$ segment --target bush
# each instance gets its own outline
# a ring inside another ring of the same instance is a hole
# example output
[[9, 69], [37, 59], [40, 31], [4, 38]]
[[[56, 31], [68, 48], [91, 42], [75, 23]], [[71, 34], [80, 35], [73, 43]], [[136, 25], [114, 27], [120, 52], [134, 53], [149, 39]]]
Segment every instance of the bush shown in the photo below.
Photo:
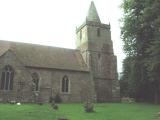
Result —
[[55, 103], [61, 103], [62, 101], [59, 95], [60, 94], [56, 94], [53, 100], [54, 100]]
[[53, 103], [51, 102], [54, 101], [54, 97], [50, 97], [49, 99], [49, 103]]
[[56, 103], [53, 107], [53, 109], [58, 110], [58, 105]]

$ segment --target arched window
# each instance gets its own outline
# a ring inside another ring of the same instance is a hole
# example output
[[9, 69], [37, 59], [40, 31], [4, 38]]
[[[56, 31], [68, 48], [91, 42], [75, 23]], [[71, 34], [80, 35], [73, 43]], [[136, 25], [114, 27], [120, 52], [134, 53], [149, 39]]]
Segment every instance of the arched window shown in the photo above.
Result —
[[38, 91], [39, 89], [39, 75], [36, 73], [32, 73], [32, 80], [34, 84], [34, 91]]
[[12, 90], [13, 88], [13, 84], [14, 72], [13, 68], [9, 65], [7, 65], [3, 68], [1, 78], [1, 90]]
[[68, 93], [69, 91], [69, 80], [67, 76], [65, 75], [62, 79], [62, 90], [61, 91], [65, 93]]

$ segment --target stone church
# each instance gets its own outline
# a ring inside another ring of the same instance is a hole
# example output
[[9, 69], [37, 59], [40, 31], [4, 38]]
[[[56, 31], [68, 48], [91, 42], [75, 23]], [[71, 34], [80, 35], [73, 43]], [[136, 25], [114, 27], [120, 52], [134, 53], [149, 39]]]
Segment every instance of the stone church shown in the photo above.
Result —
[[119, 101], [120, 98], [119, 93], [119, 84], [117, 78], [117, 62], [116, 57], [113, 52], [113, 47], [111, 37], [110, 25], [101, 23], [100, 19], [98, 15], [97, 11], [93, 2], [92, 1], [85, 21], [80, 27], [76, 29], [76, 33], [77, 37], [76, 44], [77, 48], [75, 50], [55, 47], [32, 44], [15, 42], [5, 41], [0, 40], [0, 102], [18, 101], [19, 102], [36, 102], [36, 100], [40, 100], [44, 102], [48, 102], [51, 97], [57, 96], [64, 102], [82, 102], [89, 99], [99, 102], [108, 102]]

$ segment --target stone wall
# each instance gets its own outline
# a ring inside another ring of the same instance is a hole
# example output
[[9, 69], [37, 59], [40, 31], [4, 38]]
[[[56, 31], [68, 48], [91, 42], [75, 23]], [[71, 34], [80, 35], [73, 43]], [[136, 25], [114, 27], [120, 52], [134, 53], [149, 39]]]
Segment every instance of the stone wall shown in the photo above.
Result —
[[3, 69], [5, 65], [9, 65], [13, 67], [14, 71], [13, 89], [14, 90], [0, 90], [0, 99], [2, 102], [13, 101], [19, 101], [19, 102], [21, 101], [26, 102], [30, 101], [31, 103], [33, 100], [33, 95], [31, 90], [31, 86], [32, 82], [31, 81], [31, 77], [29, 71], [27, 71], [27, 70], [19, 60], [18, 60], [13, 52], [9, 50], [9, 51], [4, 54], [4, 55], [0, 57], [0, 84], [1, 86], [1, 82], [2, 70]]
[[[35, 72], [38, 73], [40, 77], [40, 81], [39, 85], [41, 98], [43, 99], [43, 101], [47, 102], [51, 96], [53, 97], [57, 95], [58, 93], [62, 100], [62, 102], [81, 102], [85, 100], [87, 96], [90, 98], [94, 95], [94, 85], [92, 80], [91, 80], [89, 72], [85, 72], [71, 71], [66, 70], [50, 69], [42, 69], [32, 68], [28, 68], [29, 71], [33, 73]], [[67, 93], [63, 93], [61, 90], [62, 83], [62, 79], [65, 75], [68, 76], [69, 80], [69, 92]]]
[[[48, 102], [50, 98], [50, 97], [54, 97], [58, 93], [62, 100], [62, 102], [81, 102], [87, 99], [91, 99], [94, 95], [94, 84], [89, 72], [78, 71], [64, 70], [52, 69], [42, 68], [24, 67], [20, 60], [16, 58], [16, 55], [11, 51], [7, 51], [4, 55], [0, 57], [0, 80], [1, 82], [2, 69], [3, 69], [5, 65], [9, 65], [13, 67], [14, 71], [14, 73], [13, 90], [0, 90], [0, 101], [5, 102], [13, 101], [22, 102], [34, 102], [39, 99], [44, 102]], [[61, 86], [62, 78], [66, 75], [67, 75], [69, 79], [69, 92], [64, 94], [61, 90]], [[32, 73], [37, 73], [39, 77], [39, 90], [35, 92], [33, 90]], [[39, 95], [35, 97], [35, 93]]]

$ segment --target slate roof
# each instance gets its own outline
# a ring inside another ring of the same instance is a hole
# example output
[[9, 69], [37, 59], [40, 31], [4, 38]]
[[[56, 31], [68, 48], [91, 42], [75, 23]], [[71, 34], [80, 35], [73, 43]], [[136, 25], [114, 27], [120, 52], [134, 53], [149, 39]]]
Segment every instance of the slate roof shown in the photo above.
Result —
[[5, 41], [1, 41], [0, 39], [0, 56], [1, 56], [6, 52], [9, 50], [13, 51], [21, 62], [27, 67], [35, 67], [46, 68], [63, 69], [67, 70], [84, 71], [89, 71], [87, 66], [84, 61], [80, 53], [80, 51], [71, 49], [62, 48], [47, 46], [32, 44], [15, 42]]

